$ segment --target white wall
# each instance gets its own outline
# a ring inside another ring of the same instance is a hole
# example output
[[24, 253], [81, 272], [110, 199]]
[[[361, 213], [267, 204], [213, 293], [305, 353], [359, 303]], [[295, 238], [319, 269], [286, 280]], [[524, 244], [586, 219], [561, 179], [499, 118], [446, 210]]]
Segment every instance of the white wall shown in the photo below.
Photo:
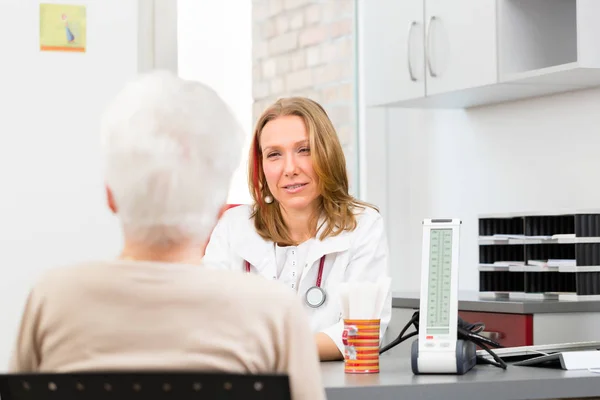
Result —
[[478, 290], [477, 216], [482, 213], [593, 208], [600, 207], [600, 186], [596, 183], [600, 174], [600, 112], [600, 90], [588, 90], [469, 110], [415, 110], [395, 109], [367, 111], [367, 132], [373, 132], [372, 152], [378, 156], [371, 163], [368, 180], [377, 180], [381, 158], [387, 159], [387, 190], [383, 194], [372, 189], [374, 196], [384, 200], [390, 241], [394, 290], [419, 291], [422, 218], [430, 217], [457, 217], [462, 219], [460, 290]]
[[179, 70], [180, 77], [200, 81], [213, 87], [217, 92], [229, 105], [246, 131], [248, 139], [243, 154], [240, 167], [236, 172], [232, 182], [228, 202], [237, 204], [250, 202], [250, 195], [248, 190], [246, 165], [250, 135], [253, 127], [252, 114], [252, 46], [251, 13], [252, 1], [248, 0], [178, 0], [179, 17], [178, 22]]
[[[0, 180], [2, 187], [0, 199], [0, 347], [0, 371], [5, 370], [14, 341], [24, 301], [30, 288], [41, 272], [56, 266], [79, 261], [117, 256], [121, 245], [121, 235], [118, 223], [106, 207], [98, 130], [100, 116], [109, 101], [137, 72], [155, 66], [163, 68], [176, 66], [175, 60], [165, 60], [169, 55], [168, 43], [142, 43], [153, 38], [138, 35], [138, 3], [151, 14], [152, 2], [145, 0], [107, 0], [103, 1], [79, 0], [76, 4], [87, 5], [87, 53], [39, 52], [39, 0], [0, 0], [0, 14], [5, 17], [0, 25], [0, 45], [2, 49], [0, 68], [0, 111], [1, 130], [0, 141]], [[142, 21], [140, 32], [147, 32], [148, 25], [162, 32], [161, 38], [172, 37], [169, 30], [175, 27], [172, 11], [167, 18], [164, 13], [157, 21]], [[165, 0], [155, 0], [163, 5]]]
[[[178, 62], [182, 77], [202, 80], [215, 88], [230, 105], [244, 126], [251, 130], [251, 58], [250, 1], [236, 0], [237, 14], [228, 13], [224, 3], [207, 0], [179, 0], [179, 22], [175, 4], [170, 0], [106, 0], [102, 2], [79, 0], [78, 4], [87, 6], [87, 53], [39, 53], [39, 0], [0, 0], [0, 15], [8, 16], [0, 26], [0, 41], [3, 51], [0, 73], [0, 118], [2, 128], [0, 138], [0, 181], [2, 185], [0, 206], [0, 372], [6, 368], [25, 298], [31, 286], [42, 271], [59, 265], [90, 259], [115, 257], [120, 249], [122, 236], [116, 220], [106, 209], [98, 131], [99, 118], [106, 105], [122, 86], [138, 72], [153, 68], [177, 68]], [[245, 170], [241, 168], [232, 187], [230, 201], [244, 202], [247, 197]], [[177, 35], [181, 43], [178, 54]]]

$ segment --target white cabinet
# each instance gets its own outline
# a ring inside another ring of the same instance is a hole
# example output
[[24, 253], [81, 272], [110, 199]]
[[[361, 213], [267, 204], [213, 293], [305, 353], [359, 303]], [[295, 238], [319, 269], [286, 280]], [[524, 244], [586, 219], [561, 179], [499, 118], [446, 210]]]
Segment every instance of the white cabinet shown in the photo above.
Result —
[[427, 96], [494, 83], [497, 78], [497, 64], [495, 56], [496, 34], [495, 18], [496, 0], [393, 0], [359, 0], [359, 13], [360, 57], [364, 59], [365, 77], [365, 94], [366, 104], [372, 106], [397, 104], [413, 100], [417, 101]]
[[423, 40], [424, 36], [423, 11], [423, 0], [362, 0], [359, 4], [362, 32], [363, 51], [360, 56], [364, 61], [364, 67], [368, 74], [365, 87], [366, 104], [371, 105], [383, 105], [403, 100], [419, 98], [425, 96], [424, 73], [424, 53]]
[[600, 47], [597, 43], [600, 32], [600, 0], [359, 0], [359, 56], [364, 62], [361, 70], [366, 106], [435, 108], [464, 108], [600, 86]]
[[496, 40], [496, 0], [427, 0], [425, 9], [426, 21], [426, 57], [427, 63], [426, 94], [427, 96], [476, 87], [495, 83], [497, 79]]

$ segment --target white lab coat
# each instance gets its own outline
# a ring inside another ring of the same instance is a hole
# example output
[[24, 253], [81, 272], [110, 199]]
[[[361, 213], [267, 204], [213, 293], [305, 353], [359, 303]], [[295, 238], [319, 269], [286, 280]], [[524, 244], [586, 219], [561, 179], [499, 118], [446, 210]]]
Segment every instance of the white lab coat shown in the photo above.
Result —
[[[298, 293], [310, 318], [312, 332], [324, 332], [334, 341], [342, 353], [344, 349], [342, 341], [343, 325], [341, 318], [341, 309], [338, 299], [339, 283], [355, 281], [359, 282], [376, 281], [381, 277], [389, 277], [388, 254], [388, 246], [382, 216], [375, 210], [367, 208], [357, 215], [357, 228], [351, 232], [344, 232], [337, 236], [327, 238], [323, 241], [315, 239], [310, 245], [298, 287]], [[252, 273], [259, 273], [268, 279], [273, 279], [277, 274], [277, 269], [273, 243], [265, 240], [258, 235], [250, 218], [251, 208], [245, 204], [227, 210], [222, 216], [213, 232], [202, 263], [208, 267], [245, 271], [244, 261], [248, 261], [252, 266]], [[315, 309], [308, 306], [304, 301], [307, 290], [315, 284], [318, 273], [320, 257], [326, 255], [321, 287], [325, 290], [327, 297], [325, 303], [320, 307]], [[381, 337], [382, 339], [391, 318], [391, 289], [386, 299], [381, 318]]]

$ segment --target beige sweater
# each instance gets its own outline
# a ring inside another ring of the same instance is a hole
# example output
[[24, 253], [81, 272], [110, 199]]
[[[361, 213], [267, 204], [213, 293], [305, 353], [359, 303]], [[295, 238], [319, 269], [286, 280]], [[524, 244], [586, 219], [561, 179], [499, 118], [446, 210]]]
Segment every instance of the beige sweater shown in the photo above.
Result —
[[210, 270], [197, 266], [130, 261], [113, 261], [81, 265], [52, 270], [44, 275], [30, 293], [24, 312], [16, 345], [9, 369], [13, 372], [63, 372], [102, 369], [135, 370], [154, 369], [223, 371], [241, 373], [289, 373], [293, 399], [319, 400], [325, 398], [316, 345], [305, 313], [296, 295], [287, 288], [258, 276], [235, 272]]

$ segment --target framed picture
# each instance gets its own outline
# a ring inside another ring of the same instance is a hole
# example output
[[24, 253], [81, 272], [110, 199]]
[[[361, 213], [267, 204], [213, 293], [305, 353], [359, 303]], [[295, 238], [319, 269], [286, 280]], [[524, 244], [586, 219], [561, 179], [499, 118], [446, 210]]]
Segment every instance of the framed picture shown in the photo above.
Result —
[[86, 6], [59, 4], [40, 4], [40, 51], [47, 51], [72, 52], [86, 52]]

